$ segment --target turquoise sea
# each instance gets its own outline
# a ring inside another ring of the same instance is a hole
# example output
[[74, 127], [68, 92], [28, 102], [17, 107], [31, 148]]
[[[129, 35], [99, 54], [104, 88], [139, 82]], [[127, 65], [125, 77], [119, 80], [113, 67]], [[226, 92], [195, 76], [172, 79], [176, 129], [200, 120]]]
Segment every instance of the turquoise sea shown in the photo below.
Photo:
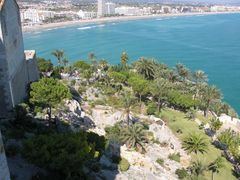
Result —
[[191, 16], [183, 17], [157, 18], [124, 22], [116, 22], [101, 24], [80, 25], [36, 32], [24, 33], [25, 49], [36, 49], [38, 56], [49, 58], [56, 62], [51, 53], [54, 49], [63, 49], [71, 62], [81, 59], [87, 59], [88, 52], [94, 52], [99, 59], [107, 59], [111, 63], [118, 64], [121, 52], [127, 51], [130, 57], [131, 63], [142, 56], [155, 58], [162, 62], [172, 66], [180, 62], [184, 64], [193, 70], [201, 69], [205, 71], [209, 76], [210, 83], [217, 85], [223, 92], [225, 101], [229, 103], [240, 113], [240, 14], [223, 14], [219, 15]]

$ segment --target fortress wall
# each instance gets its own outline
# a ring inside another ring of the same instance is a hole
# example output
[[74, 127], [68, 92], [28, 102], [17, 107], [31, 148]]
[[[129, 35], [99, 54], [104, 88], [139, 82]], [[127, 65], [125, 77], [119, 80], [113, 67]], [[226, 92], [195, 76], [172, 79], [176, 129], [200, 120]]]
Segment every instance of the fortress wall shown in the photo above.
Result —
[[6, 158], [3, 144], [2, 140], [1, 131], [0, 134], [0, 180], [10, 180], [10, 175], [8, 167]]
[[[28, 77], [28, 82], [32, 82], [36, 81], [40, 78], [38, 69], [37, 65], [36, 54], [34, 50], [27, 50], [26, 52], [25, 50], [26, 60], [27, 65]], [[29, 55], [30, 53], [30, 57]]]
[[27, 95], [26, 93], [28, 82], [28, 75], [26, 61], [24, 61], [18, 69], [15, 75], [11, 80], [10, 83], [11, 95], [13, 99], [13, 105], [17, 105], [17, 104], [21, 103], [26, 96]]
[[9, 76], [10, 80], [16, 73], [17, 69], [25, 59], [24, 54], [24, 48], [22, 34], [20, 18], [18, 6], [14, 0], [8, 0], [6, 1], [5, 1], [4, 5], [1, 11], [2, 26], [3, 38], [3, 42], [5, 46], [6, 57], [8, 65]]

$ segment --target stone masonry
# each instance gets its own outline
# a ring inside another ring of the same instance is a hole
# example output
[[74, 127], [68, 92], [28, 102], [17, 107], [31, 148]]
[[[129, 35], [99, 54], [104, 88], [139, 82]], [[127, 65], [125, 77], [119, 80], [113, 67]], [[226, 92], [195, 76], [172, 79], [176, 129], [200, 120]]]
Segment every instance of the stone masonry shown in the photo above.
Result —
[[24, 53], [24, 48], [19, 8], [15, 0], [0, 0], [0, 118], [4, 118], [11, 114], [11, 112], [15, 106], [23, 101], [27, 94], [26, 93], [27, 87], [29, 83], [35, 81], [39, 79], [39, 73], [37, 68], [36, 57], [35, 51], [25, 51]]

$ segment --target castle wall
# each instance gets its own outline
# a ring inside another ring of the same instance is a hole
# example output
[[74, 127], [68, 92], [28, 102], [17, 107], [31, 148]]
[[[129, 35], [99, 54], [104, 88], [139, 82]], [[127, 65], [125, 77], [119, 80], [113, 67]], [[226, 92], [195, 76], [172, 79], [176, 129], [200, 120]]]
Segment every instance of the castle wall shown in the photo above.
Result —
[[10, 78], [14, 76], [15, 75], [17, 70], [16, 70], [20, 65], [20, 64], [24, 62], [24, 49], [22, 33], [20, 16], [18, 7], [15, 1], [16, 0], [5, 0], [5, 2], [1, 11], [2, 21], [3, 19], [2, 26], [3, 39], [3, 43], [5, 46], [5, 50], [8, 66], [8, 70]]
[[0, 180], [10, 180], [10, 175], [8, 167], [6, 158], [3, 144], [1, 135], [1, 131], [0, 134]]
[[25, 54], [27, 66], [28, 76], [28, 82], [32, 82], [37, 81], [40, 77], [38, 68], [37, 63], [36, 52], [33, 50], [25, 50]]

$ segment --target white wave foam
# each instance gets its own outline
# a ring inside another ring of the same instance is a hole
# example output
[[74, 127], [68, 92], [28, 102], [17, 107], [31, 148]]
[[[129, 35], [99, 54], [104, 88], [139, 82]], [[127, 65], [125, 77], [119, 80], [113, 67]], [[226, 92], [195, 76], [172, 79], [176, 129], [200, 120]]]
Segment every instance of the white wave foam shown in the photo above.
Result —
[[77, 28], [79, 30], [84, 30], [96, 28], [100, 27], [104, 27], [106, 25], [104, 24], [99, 24], [101, 25], [88, 26]]

